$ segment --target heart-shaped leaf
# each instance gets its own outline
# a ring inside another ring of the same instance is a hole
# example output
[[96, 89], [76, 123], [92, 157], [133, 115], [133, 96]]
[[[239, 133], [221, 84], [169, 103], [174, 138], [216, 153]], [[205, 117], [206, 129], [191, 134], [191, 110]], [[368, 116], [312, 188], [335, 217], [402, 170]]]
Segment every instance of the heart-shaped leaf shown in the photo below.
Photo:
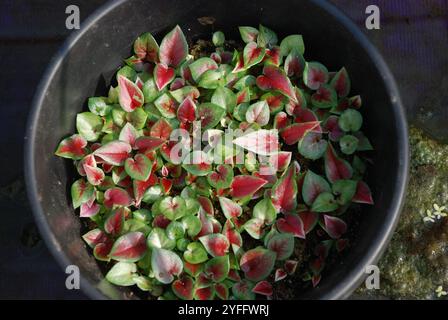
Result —
[[284, 151], [280, 151], [279, 153], [273, 154], [269, 157], [269, 163], [276, 171], [281, 172], [282, 172], [287, 169], [291, 161], [292, 156], [291, 152]]
[[137, 271], [137, 267], [135, 263], [123, 262], [118, 262], [109, 270], [105, 277], [110, 283], [121, 286], [131, 286], [135, 284], [134, 280], [133, 278]]
[[264, 91], [273, 90], [277, 90], [295, 102], [297, 100], [291, 83], [288, 77], [285, 72], [281, 69], [275, 66], [271, 65], [266, 65], [263, 69], [263, 75], [257, 77], [256, 83], [259, 88]]
[[274, 46], [269, 49], [266, 49], [266, 53], [264, 58], [263, 61], [266, 64], [271, 64], [278, 67], [281, 63], [282, 61], [281, 50], [279, 46]]
[[337, 96], [336, 92], [331, 86], [324, 84], [323, 83], [311, 97], [311, 102], [315, 107], [320, 108], [331, 108], [336, 106], [337, 104]]
[[263, 60], [266, 51], [265, 48], [259, 47], [258, 47], [257, 43], [253, 42], [249, 42], [245, 47], [243, 51], [244, 68], [246, 69], [246, 70], [255, 65], [259, 63]]
[[81, 113], [78, 113], [76, 117], [76, 126], [78, 133], [88, 141], [96, 141], [100, 137], [103, 124], [101, 117], [90, 112], [85, 112]]
[[259, 219], [264, 222], [264, 223], [269, 224], [273, 223], [276, 218], [277, 214], [275, 208], [272, 203], [271, 199], [266, 198], [261, 200], [254, 206], [253, 211], [253, 217]]
[[105, 177], [103, 170], [95, 166], [92, 166], [84, 164], [83, 167], [86, 174], [87, 179], [89, 183], [95, 186], [99, 185], [104, 181]]
[[217, 166], [216, 171], [211, 172], [207, 175], [207, 179], [210, 185], [213, 187], [217, 189], [224, 189], [229, 188], [232, 182], [234, 176], [232, 167], [229, 165], [222, 164]]
[[100, 158], [110, 165], [119, 166], [123, 165], [128, 156], [132, 149], [129, 143], [122, 141], [115, 140], [117, 141], [112, 141], [102, 146], [94, 151], [94, 155]]
[[199, 80], [204, 73], [209, 70], [214, 70], [218, 69], [218, 65], [217, 64], [213, 59], [207, 57], [203, 57], [196, 60], [189, 65], [190, 70], [194, 81], [198, 84]]
[[159, 46], [154, 38], [151, 33], [147, 32], [140, 36], [135, 40], [133, 48], [135, 55], [139, 58], [143, 60], [145, 59], [150, 62], [158, 62], [158, 58]]
[[223, 213], [226, 218], [229, 219], [235, 218], [239, 217], [242, 213], [242, 209], [240, 205], [229, 199], [224, 197], [219, 197], [219, 202]]
[[72, 184], [71, 189], [71, 196], [73, 208], [75, 209], [79, 207], [83, 204], [88, 202], [92, 197], [94, 194], [94, 187], [83, 179], [79, 179]]
[[344, 179], [351, 179], [353, 172], [353, 170], [349, 163], [343, 159], [339, 158], [335, 152], [335, 151], [331, 144], [329, 143], [324, 156], [325, 164], [325, 169], [326, 175], [328, 180], [333, 183], [337, 180]]
[[231, 194], [234, 199], [239, 199], [252, 196], [256, 192], [265, 185], [267, 181], [261, 178], [254, 176], [245, 175], [235, 176], [231, 185]]
[[255, 299], [255, 295], [252, 291], [252, 289], [254, 285], [249, 281], [244, 279], [239, 282], [235, 283], [232, 287], [232, 291], [233, 295], [236, 299], [243, 300], [253, 300]]
[[277, 44], [278, 40], [276, 33], [272, 30], [260, 24], [259, 27], [259, 32], [257, 38], [257, 44], [262, 47], [267, 47], [269, 48]]
[[126, 142], [133, 147], [135, 146], [135, 142], [139, 135], [137, 130], [132, 124], [128, 122], [124, 126], [121, 130], [119, 136], [119, 140]]
[[285, 260], [284, 268], [286, 272], [290, 275], [295, 273], [296, 270], [298, 265], [298, 261], [294, 260], [287, 260], [286, 262]]
[[104, 205], [108, 208], [110, 208], [114, 206], [124, 206], [122, 207], [130, 206], [132, 203], [132, 199], [127, 191], [123, 189], [116, 187], [109, 189], [105, 191], [104, 196]]
[[225, 109], [229, 112], [233, 112], [235, 107], [236, 107], [237, 102], [237, 98], [235, 93], [231, 90], [229, 88], [220, 86], [214, 92], [211, 99], [211, 102]]
[[321, 158], [324, 154], [327, 148], [328, 144], [327, 140], [323, 139], [321, 133], [317, 132], [308, 132], [299, 142], [298, 146], [298, 150], [301, 155], [308, 159], [312, 160], [316, 160]]
[[287, 127], [290, 123], [290, 121], [287, 114], [286, 113], [281, 111], [282, 112], [279, 112], [275, 115], [273, 123], [273, 127], [276, 129], [281, 130]]
[[215, 294], [214, 287], [210, 286], [210, 287], [196, 289], [195, 292], [195, 299], [198, 300], [212, 300]]
[[324, 130], [328, 132], [328, 137], [329, 137], [331, 141], [339, 141], [339, 140], [344, 134], [344, 133], [339, 126], [338, 123], [339, 118], [336, 116], [332, 115], [330, 116], [329, 116], [325, 122], [324, 126]]
[[175, 79], [175, 70], [162, 63], [159, 63], [155, 66], [154, 71], [154, 79], [157, 87], [160, 92], [162, 90]]
[[227, 255], [229, 248], [230, 245], [228, 240], [224, 235], [215, 233], [216, 234], [211, 234], [203, 236], [199, 238], [200, 242], [202, 243], [209, 254], [214, 257]]
[[290, 233], [295, 237], [305, 239], [305, 232], [303, 223], [299, 216], [296, 214], [285, 214], [283, 218], [278, 219], [276, 225], [278, 230], [283, 233]]
[[183, 160], [183, 168], [188, 172], [193, 175], [198, 176], [206, 176], [210, 173], [212, 169], [211, 160], [210, 158], [204, 151], [196, 150], [187, 155]]
[[352, 201], [357, 203], [374, 204], [374, 203], [370, 189], [366, 183], [362, 181], [358, 181], [355, 194], [353, 197]]
[[197, 113], [196, 106], [194, 102], [191, 97], [187, 97], [179, 106], [179, 107], [177, 111], [177, 117], [180, 121], [185, 123], [187, 122], [191, 122], [195, 121], [197, 117]]
[[75, 134], [61, 141], [56, 151], [55, 150], [55, 155], [65, 158], [76, 160], [80, 160], [86, 155], [87, 151], [86, 150], [87, 142], [81, 135]]
[[287, 273], [283, 269], [279, 268], [275, 271], [274, 282], [277, 282], [282, 280], [286, 278], [287, 277]]
[[220, 282], [227, 278], [229, 272], [230, 266], [229, 262], [229, 258], [226, 254], [226, 256], [221, 256], [215, 257], [205, 263], [204, 268], [204, 272], [208, 278], [215, 282]]
[[127, 112], [131, 112], [138, 108], [142, 106], [144, 102], [144, 96], [140, 88], [135, 84], [127, 78], [121, 75], [118, 76], [119, 100], [120, 106]]
[[363, 122], [362, 114], [358, 111], [353, 109], [348, 109], [344, 111], [343, 111], [340, 117], [339, 118], [338, 124], [341, 129], [346, 132], [354, 132], [358, 131], [361, 127]]
[[94, 258], [100, 261], [110, 262], [110, 258], [109, 254], [113, 244], [113, 241], [112, 241], [108, 239], [106, 242], [97, 244], [94, 248], [93, 251]]
[[185, 260], [190, 263], [195, 264], [199, 264], [208, 260], [207, 253], [202, 244], [198, 242], [192, 242], [187, 245], [187, 250], [185, 251], [183, 255]]
[[130, 232], [118, 238], [115, 242], [112, 248], [110, 253], [110, 257], [115, 260], [125, 262], [135, 262], [140, 260], [146, 253], [147, 248], [146, 243], [146, 239], [143, 233], [139, 232]]
[[186, 213], [186, 203], [184, 199], [182, 197], [178, 196], [173, 197], [169, 196], [170, 197], [166, 197], [160, 202], [159, 207], [161, 213], [170, 220], [174, 221], [175, 220], [179, 219], [185, 215]]
[[229, 290], [227, 286], [225, 284], [221, 283], [216, 283], [214, 286], [215, 293], [218, 298], [222, 300], [228, 300], [229, 296]]
[[147, 154], [149, 152], [153, 151], [157, 149], [165, 143], [165, 140], [157, 137], [147, 136], [143, 136], [138, 138], [135, 142], [135, 145], [136, 149], [143, 153]]
[[164, 119], [162, 118], [152, 125], [150, 132], [150, 136], [156, 138], [158, 138], [164, 140], [168, 140], [170, 137], [171, 133], [173, 130], [172, 126]]
[[203, 264], [192, 264], [188, 262], [184, 261], [184, 271], [188, 274], [194, 277], [196, 277], [201, 273], [203, 268]]
[[197, 199], [200, 205], [200, 206], [208, 215], [213, 216], [214, 214], [214, 209], [212, 201], [208, 198], [204, 196], [199, 196]]
[[332, 216], [326, 215], [325, 214], [323, 218], [324, 220], [323, 227], [328, 234], [331, 238], [336, 239], [340, 238], [347, 230], [347, 226], [345, 222], [339, 218]]
[[286, 58], [284, 64], [284, 69], [286, 73], [289, 77], [295, 76], [300, 77], [303, 73], [305, 66], [306, 62], [302, 55], [297, 50], [293, 49], [289, 53]]
[[180, 278], [176, 280], [172, 283], [171, 287], [175, 295], [179, 298], [183, 300], [191, 300], [193, 299], [194, 291], [194, 282], [192, 278], [188, 276], [185, 275]]
[[246, 43], [252, 42], [257, 40], [257, 37], [259, 32], [256, 28], [248, 26], [240, 26], [239, 29], [240, 34], [243, 41]]
[[292, 145], [296, 143], [303, 138], [306, 134], [312, 130], [316, 129], [319, 125], [319, 121], [310, 121], [312, 122], [295, 123], [284, 128], [280, 131], [280, 135], [287, 145]]
[[315, 212], [331, 212], [337, 209], [338, 208], [338, 204], [333, 194], [329, 192], [321, 192], [317, 197], [313, 203], [311, 210]]
[[252, 152], [256, 154], [265, 155], [270, 155], [278, 152], [279, 150], [278, 133], [276, 129], [267, 130], [263, 129], [258, 130], [250, 132], [243, 135], [233, 140], [233, 143], [238, 146]]
[[98, 228], [91, 230], [83, 235], [82, 237], [84, 241], [88, 244], [90, 248], [94, 248], [97, 244], [105, 242], [108, 238], [106, 234], [101, 230], [101, 229]]
[[273, 186], [271, 195], [273, 204], [277, 211], [284, 212], [289, 212], [295, 209], [297, 205], [297, 189], [296, 168], [292, 163], [288, 168]]
[[282, 56], [286, 56], [292, 51], [296, 51], [302, 55], [304, 54], [305, 50], [305, 48], [302, 35], [289, 35], [282, 40], [280, 44], [281, 54]]
[[142, 181], [146, 181], [149, 177], [151, 173], [152, 166], [152, 162], [143, 154], [138, 153], [133, 157], [135, 158], [130, 158], [126, 159], [125, 164], [125, 170], [128, 175], [133, 179]]
[[184, 35], [180, 27], [176, 26], [173, 30], [168, 33], [163, 39], [160, 45], [159, 54], [159, 58], [160, 62], [170, 67], [177, 67], [184, 61], [188, 54], [188, 44]]
[[147, 238], [147, 243], [148, 247], [153, 248], [160, 248], [164, 249], [171, 250], [175, 248], [176, 244], [175, 240], [172, 239], [168, 237], [166, 231], [163, 229], [159, 227], [154, 227], [150, 232]]
[[213, 103], [203, 103], [198, 106], [198, 117], [201, 122], [201, 129], [204, 130], [214, 128], [225, 115], [226, 109], [220, 106]]
[[106, 217], [104, 223], [104, 229], [107, 233], [116, 236], [118, 235], [122, 232], [124, 225], [126, 208], [119, 208], [110, 212]]
[[196, 236], [201, 230], [202, 228], [202, 224], [200, 219], [196, 216], [190, 215], [191, 216], [186, 216], [181, 219], [183, 220], [181, 220], [185, 227], [189, 236], [192, 237]]
[[231, 222], [229, 221], [231, 220], [227, 220], [223, 227], [222, 234], [225, 235], [232, 247], [236, 246], [238, 248], [242, 246], [242, 238], [239, 232], [233, 227]]
[[316, 90], [323, 84], [327, 83], [329, 79], [328, 71], [325, 66], [317, 62], [307, 62], [304, 69], [303, 74], [303, 80], [306, 86], [312, 90]]
[[316, 174], [312, 170], [308, 170], [305, 176], [303, 185], [302, 190], [302, 196], [305, 202], [309, 206], [311, 206], [319, 194], [323, 192], [330, 192], [331, 190], [329, 183], [322, 177]]
[[265, 280], [259, 282], [253, 287], [252, 292], [258, 294], [268, 296], [272, 296], [273, 292], [273, 289], [271, 284]]
[[259, 101], [249, 106], [249, 107], [246, 113], [246, 121], [249, 123], [256, 123], [260, 125], [260, 126], [264, 126], [268, 124], [269, 123], [269, 119], [270, 113], [269, 107], [266, 101]]
[[246, 222], [243, 226], [244, 229], [252, 238], [256, 239], [260, 239], [263, 237], [264, 233], [263, 226], [264, 228], [264, 221], [261, 219], [257, 218], [253, 218], [246, 221]]
[[176, 118], [177, 107], [177, 103], [175, 99], [168, 93], [164, 93], [155, 100], [154, 103], [157, 109], [164, 118], [171, 119]]
[[341, 179], [334, 182], [332, 188], [333, 193], [337, 198], [337, 202], [341, 205], [345, 205], [349, 203], [350, 203], [356, 192], [357, 186], [357, 181], [351, 180], [345, 180]]
[[171, 251], [165, 249], [153, 248], [151, 256], [151, 266], [154, 273], [155, 278], [159, 281], [164, 284], [169, 284], [174, 280], [174, 276], [177, 276], [181, 274], [183, 267], [182, 261], [177, 254]]
[[301, 212], [300, 211], [299, 216], [303, 223], [305, 234], [308, 234], [314, 228], [318, 221], [319, 215], [313, 212], [312, 212], [304, 211], [306, 212]]
[[292, 255], [294, 248], [294, 237], [292, 234], [288, 233], [280, 233], [282, 234], [277, 234], [272, 237], [268, 242], [267, 248], [272, 251], [276, 253], [276, 259], [279, 260], [284, 260], [288, 258]]
[[265, 279], [271, 272], [274, 266], [276, 255], [276, 253], [267, 249], [261, 247], [257, 247], [248, 251], [244, 253], [240, 260], [240, 265], [241, 269], [244, 273], [246, 278], [251, 281], [259, 281]]
[[330, 83], [331, 86], [336, 92], [339, 97], [346, 97], [349, 93], [351, 88], [351, 84], [350, 79], [347, 72], [345, 68], [344, 67], [335, 74]]

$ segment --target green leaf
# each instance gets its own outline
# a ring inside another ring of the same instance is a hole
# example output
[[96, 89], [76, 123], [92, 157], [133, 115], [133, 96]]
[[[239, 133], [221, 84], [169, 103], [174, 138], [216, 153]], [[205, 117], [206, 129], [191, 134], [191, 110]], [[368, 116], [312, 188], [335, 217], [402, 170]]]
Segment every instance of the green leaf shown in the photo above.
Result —
[[362, 114], [358, 111], [353, 109], [348, 109], [343, 112], [339, 118], [338, 124], [341, 129], [346, 132], [354, 132], [358, 131], [361, 127], [363, 122]]
[[124, 165], [126, 173], [133, 179], [142, 181], [146, 181], [149, 177], [151, 173], [152, 166], [152, 162], [148, 158], [148, 157], [143, 154], [135, 154], [134, 158], [130, 158], [126, 159]]
[[331, 190], [329, 183], [321, 176], [316, 174], [312, 171], [308, 170], [305, 176], [302, 189], [302, 196], [306, 204], [310, 206], [312, 205], [317, 196], [323, 192], [330, 192]]
[[301, 155], [308, 159], [312, 160], [316, 160], [321, 158], [324, 154], [328, 146], [328, 142], [324, 139], [322, 139], [322, 134], [317, 132], [308, 132], [299, 142], [298, 146], [298, 150]]
[[255, 103], [251, 105], [250, 105], [246, 113], [246, 121], [249, 123], [256, 123], [260, 125], [260, 126], [264, 126], [268, 124], [269, 123], [270, 113], [269, 107], [266, 101], [259, 101]]
[[133, 278], [137, 271], [137, 267], [135, 263], [123, 262], [118, 262], [112, 267], [106, 275], [106, 278], [110, 283], [121, 286], [130, 286], [135, 284]]
[[189, 65], [189, 66], [193, 80], [197, 83], [198, 83], [201, 77], [206, 71], [219, 69], [217, 63], [212, 59], [207, 57], [203, 57], [196, 60]]
[[243, 42], [248, 43], [252, 41], [256, 41], [258, 36], [259, 32], [256, 28], [248, 26], [240, 26], [239, 29], [240, 34], [243, 41]]
[[345, 205], [349, 203], [355, 195], [357, 187], [357, 181], [351, 180], [345, 180], [341, 179], [334, 182], [332, 188], [333, 194], [337, 195], [336, 196], [337, 202], [341, 205]]
[[272, 30], [260, 24], [259, 27], [259, 31], [257, 39], [257, 44], [261, 47], [265, 47], [269, 48], [277, 44], [278, 40], [276, 33]]
[[197, 216], [191, 215], [182, 218], [182, 223], [185, 227], [187, 231], [188, 236], [192, 237], [196, 236], [200, 232], [202, 228], [202, 224], [200, 219]]
[[276, 218], [277, 214], [274, 206], [273, 205], [271, 200], [266, 198], [261, 200], [254, 206], [253, 211], [253, 217], [259, 219], [263, 221], [267, 224], [270, 224], [274, 222]]
[[148, 116], [144, 109], [142, 108], [138, 108], [133, 111], [133, 112], [128, 114], [128, 121], [138, 130], [142, 129], [145, 127], [147, 118]]
[[201, 129], [204, 130], [210, 129], [215, 127], [225, 115], [226, 109], [220, 106], [213, 103], [203, 103], [198, 106], [198, 115], [201, 120]]
[[323, 192], [317, 197], [313, 203], [311, 210], [315, 212], [330, 212], [335, 210], [339, 207], [338, 206], [337, 202], [332, 193], [328, 192]]
[[148, 247], [153, 248], [161, 248], [169, 250], [173, 249], [176, 245], [176, 241], [168, 237], [164, 229], [158, 228], [154, 228], [154, 230], [153, 228], [148, 236], [147, 241], [147, 243]]
[[71, 187], [71, 195], [73, 208], [77, 208], [81, 206], [81, 204], [88, 202], [92, 197], [94, 194], [94, 187], [83, 179], [81, 178], [73, 183]]
[[210, 185], [215, 188], [218, 189], [225, 189], [230, 187], [232, 181], [234, 176], [233, 169], [230, 165], [222, 164], [217, 166], [216, 171], [211, 172], [207, 175], [207, 179]]
[[231, 90], [225, 87], [219, 86], [214, 92], [212, 96], [211, 101], [212, 103], [221, 107], [228, 111], [226, 112], [232, 113], [234, 110], [236, 106], [236, 100], [237, 102], [236, 94]]
[[281, 54], [283, 56], [287, 56], [292, 50], [296, 50], [302, 55], [304, 54], [305, 50], [304, 42], [303, 39], [302, 35], [289, 35], [282, 40], [280, 44]]
[[221, 81], [223, 76], [222, 71], [218, 70], [207, 70], [201, 77], [197, 86], [206, 89], [215, 89], [219, 86], [221, 85]]
[[201, 243], [197, 242], [192, 242], [187, 245], [187, 249], [184, 253], [183, 256], [185, 260], [189, 263], [194, 264], [198, 264], [207, 261], [208, 259], [207, 253], [205, 249]]
[[176, 103], [169, 93], [164, 93], [154, 101], [154, 104], [163, 117], [167, 118], [168, 119], [176, 118]]
[[339, 141], [340, 148], [342, 153], [349, 155], [354, 153], [358, 148], [358, 144], [359, 140], [355, 136], [346, 134], [348, 135], [344, 135]]
[[111, 107], [111, 106], [107, 104], [106, 98], [102, 97], [90, 97], [88, 100], [88, 107], [91, 112], [96, 115], [101, 116], [105, 116], [110, 111]]
[[221, 31], [217, 31], [213, 33], [212, 40], [213, 44], [217, 47], [220, 47], [224, 45], [225, 40], [225, 36], [223, 32]]
[[185, 233], [185, 229], [183, 224], [180, 222], [176, 221], [172, 221], [167, 227], [165, 231], [168, 237], [169, 238], [175, 240], [179, 239], [183, 237]]
[[159, 208], [162, 214], [166, 216], [169, 219], [173, 221], [178, 219], [184, 216], [186, 212], [186, 205], [185, 201], [182, 197], [178, 196], [173, 197], [169, 196], [170, 197], [165, 197], [160, 203]]
[[78, 133], [88, 141], [95, 141], [99, 138], [103, 124], [103, 122], [99, 116], [94, 114], [90, 112], [85, 112], [81, 113], [78, 113], [76, 119], [76, 126]]
[[257, 218], [253, 218], [249, 220], [243, 225], [244, 230], [253, 238], [256, 239], [260, 239], [263, 237], [264, 233], [263, 227], [264, 225], [264, 220]]

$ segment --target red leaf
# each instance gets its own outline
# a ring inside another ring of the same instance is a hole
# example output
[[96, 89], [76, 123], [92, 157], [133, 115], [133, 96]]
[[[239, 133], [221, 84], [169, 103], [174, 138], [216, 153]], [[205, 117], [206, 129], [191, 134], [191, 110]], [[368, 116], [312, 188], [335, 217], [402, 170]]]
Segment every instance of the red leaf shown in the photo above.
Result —
[[361, 181], [358, 181], [356, 192], [352, 200], [352, 201], [357, 203], [374, 204], [374, 203], [371, 192], [368, 186], [365, 182]]
[[351, 85], [350, 80], [348, 76], [348, 74], [345, 68], [344, 67], [339, 71], [338, 71], [331, 81], [331, 85], [336, 91], [339, 97], [345, 97], [349, 94]]
[[202, 226], [201, 230], [197, 236], [196, 234], [196, 238], [198, 238], [213, 233], [213, 225], [210, 218], [207, 215], [204, 210], [201, 210], [199, 213], [199, 218], [201, 222]]
[[178, 110], [177, 111], [177, 115], [178, 119], [182, 122], [191, 122], [195, 121], [197, 117], [197, 113], [196, 106], [194, 102], [191, 97], [188, 96], [179, 106]]
[[160, 184], [162, 185], [164, 193], [167, 194], [169, 193], [173, 185], [173, 180], [165, 178], [161, 178], [163, 179], [160, 179]]
[[110, 260], [109, 256], [113, 243], [111, 240], [106, 240], [105, 242], [97, 244], [94, 248], [93, 252], [94, 256], [97, 260], [104, 261], [108, 261]]
[[219, 197], [219, 201], [222, 211], [224, 215], [227, 219], [235, 218], [239, 217], [242, 213], [242, 209], [240, 205], [229, 199], [224, 197]]
[[280, 48], [279, 46], [275, 46], [270, 49], [266, 49], [266, 54], [264, 58], [264, 62], [275, 65], [275, 66], [279, 66], [281, 62]]
[[96, 215], [100, 210], [100, 205], [94, 202], [93, 204], [85, 203], [81, 204], [80, 211], [80, 217], [92, 217]]
[[333, 216], [325, 215], [324, 216], [324, 228], [328, 235], [334, 239], [336, 239], [340, 238], [342, 234], [344, 234], [347, 230], [347, 226], [345, 222], [339, 218]]
[[211, 300], [213, 297], [215, 293], [213, 289], [213, 287], [208, 287], [204, 288], [196, 289], [195, 294], [196, 299], [199, 300]]
[[223, 256], [227, 254], [229, 250], [229, 242], [225, 236], [221, 234], [208, 234], [210, 235], [206, 235], [199, 238], [200, 242], [202, 243], [209, 254], [214, 257]]
[[163, 215], [161, 213], [154, 218], [153, 223], [152, 222], [153, 227], [157, 227], [159, 228], [166, 229], [167, 227], [171, 222], [171, 220], [170, 220]]
[[151, 127], [150, 134], [151, 137], [162, 139], [164, 140], [168, 140], [172, 131], [173, 130], [171, 126], [165, 119], [161, 118]]
[[237, 270], [233, 269], [232, 268], [229, 272], [228, 279], [229, 279], [236, 282], [240, 282], [241, 280], [241, 278]]
[[277, 130], [273, 129], [273, 130], [260, 129], [262, 130], [253, 131], [237, 138], [233, 140], [233, 143], [240, 147], [250, 151], [257, 154], [264, 155], [268, 155], [279, 152], [279, 146]]
[[286, 170], [290, 163], [292, 156], [292, 152], [282, 151], [280, 153], [274, 154], [269, 157], [269, 162], [276, 171], [281, 171], [279, 172]]
[[283, 212], [287, 212], [291, 211], [295, 209], [297, 204], [296, 200], [297, 196], [297, 190], [296, 171], [295, 167], [292, 163], [288, 169], [283, 174], [273, 187], [271, 196], [272, 198], [272, 202], [277, 211]]
[[108, 233], [112, 235], [117, 235], [122, 231], [125, 218], [125, 209], [123, 208], [119, 208], [117, 209], [112, 211], [107, 217], [104, 223], [104, 230]]
[[274, 280], [274, 282], [280, 281], [287, 277], [287, 273], [283, 270], [284, 269], [278, 268], [275, 273]]
[[298, 215], [294, 214], [286, 214], [285, 213], [284, 218], [279, 218], [277, 221], [277, 227], [280, 232], [287, 233], [291, 233], [296, 237], [300, 238], [305, 239], [305, 235], [304, 226], [302, 221]]
[[105, 242], [108, 238], [107, 236], [101, 229], [97, 228], [90, 231], [83, 235], [82, 237], [84, 240], [89, 246], [89, 247], [94, 248], [97, 244]]
[[172, 283], [172, 289], [176, 296], [183, 300], [191, 300], [193, 299], [194, 287], [194, 282], [192, 278], [184, 275], [180, 279], [176, 280]]
[[233, 180], [231, 186], [231, 193], [232, 197], [237, 199], [246, 197], [251, 196], [266, 184], [268, 182], [265, 180], [254, 176], [244, 175], [239, 176], [235, 176]]
[[294, 260], [287, 260], [286, 262], [285, 260], [284, 268], [289, 275], [294, 274], [298, 265], [298, 261]]
[[175, 70], [172, 68], [168, 67], [162, 63], [158, 63], [154, 69], [154, 77], [158, 90], [160, 91], [164, 88], [171, 82], [174, 80], [175, 76]]
[[104, 194], [104, 205], [109, 208], [110, 208], [115, 205], [120, 206], [130, 206], [132, 203], [132, 198], [129, 196], [128, 192], [123, 189], [115, 187], [110, 189], [106, 190]]
[[326, 121], [325, 120], [324, 130], [328, 132], [328, 137], [329, 135], [330, 140], [335, 141], [339, 141], [339, 140], [344, 134], [344, 133], [338, 124], [338, 119], [340, 119], [336, 116], [333, 115], [328, 117]]
[[119, 96], [119, 102], [122, 108], [127, 112], [132, 112], [137, 108], [142, 106], [144, 101], [144, 97], [142, 91], [138, 87], [138, 86], [131, 81], [125, 77], [120, 74], [118, 78]]
[[131, 232], [122, 236], [116, 240], [112, 248], [110, 253], [110, 257], [118, 261], [135, 262], [141, 259], [145, 254], [147, 249], [146, 238], [143, 233], [139, 232]]
[[274, 266], [276, 254], [269, 250], [265, 249], [261, 247], [257, 247], [248, 251], [244, 253], [240, 260], [240, 265], [241, 269], [245, 274], [246, 278], [251, 281], [258, 281], [262, 280], [268, 276], [272, 270]]
[[314, 129], [319, 126], [319, 122], [317, 121], [313, 121], [311, 122], [295, 123], [291, 125], [288, 126], [282, 130], [281, 129], [280, 135], [287, 145], [292, 145], [296, 143], [300, 140], [310, 131]]
[[91, 166], [84, 163], [83, 167], [87, 177], [88, 182], [93, 185], [95, 186], [100, 185], [103, 181], [105, 177], [104, 171], [100, 169], [95, 166]]
[[289, 120], [288, 116], [285, 112], [281, 111], [276, 114], [274, 118], [274, 128], [280, 130], [288, 126], [289, 124]]
[[314, 227], [317, 223], [318, 221], [319, 215], [313, 212], [300, 212], [299, 215], [300, 219], [302, 220], [305, 233], [306, 234], [308, 234]]
[[135, 141], [137, 138], [137, 131], [131, 123], [126, 123], [124, 127], [122, 129], [119, 136], [119, 140], [129, 143], [132, 147], [134, 147]]
[[204, 196], [203, 196], [196, 197], [202, 208], [208, 215], [213, 216], [214, 216], [214, 208], [212, 203], [210, 199]]
[[268, 282], [264, 280], [257, 283], [252, 290], [254, 293], [263, 295], [268, 296], [272, 296], [273, 292], [273, 290], [272, 285]]
[[154, 186], [157, 182], [157, 176], [153, 173], [151, 173], [149, 177], [146, 181], [137, 180], [133, 180], [133, 189], [135, 201], [135, 205], [138, 207], [139, 206], [144, 195], [146, 191], [149, 187]]
[[72, 159], [82, 159], [86, 154], [85, 146], [87, 146], [87, 142], [81, 135], [75, 134], [63, 140], [59, 145], [55, 153], [57, 155], [61, 157]]
[[278, 90], [293, 101], [297, 101], [297, 99], [291, 83], [289, 79], [283, 70], [275, 66], [271, 65], [264, 66], [263, 73], [265, 75], [258, 76], [256, 82], [259, 88], [265, 91], [272, 90]]
[[160, 62], [168, 66], [176, 67], [180, 65], [180, 63], [184, 61], [188, 54], [188, 45], [184, 35], [180, 27], [176, 26], [173, 30], [168, 33], [163, 39], [160, 45], [159, 54], [159, 58]]
[[128, 142], [121, 141], [115, 140], [117, 141], [112, 141], [94, 151], [94, 155], [102, 159], [107, 163], [111, 165], [118, 166], [123, 165], [128, 156], [132, 149]]
[[342, 159], [337, 156], [334, 149], [330, 143], [329, 143], [324, 157], [325, 161], [325, 169], [326, 175], [329, 181], [333, 183], [337, 180], [344, 179], [351, 179], [353, 171], [349, 163]]
[[235, 246], [241, 247], [242, 245], [242, 238], [239, 232], [234, 228], [229, 220], [227, 220], [224, 225], [222, 233], [225, 235], [231, 245], [237, 245]]

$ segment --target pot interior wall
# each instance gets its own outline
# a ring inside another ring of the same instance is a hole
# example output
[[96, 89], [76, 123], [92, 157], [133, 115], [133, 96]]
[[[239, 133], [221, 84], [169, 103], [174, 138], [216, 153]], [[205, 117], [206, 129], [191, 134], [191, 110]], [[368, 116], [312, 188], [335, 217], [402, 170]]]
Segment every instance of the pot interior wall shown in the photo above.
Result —
[[[84, 279], [112, 298], [123, 298], [127, 296], [126, 289], [122, 290], [107, 284], [103, 279], [101, 271], [80, 237], [80, 221], [70, 204], [69, 189], [75, 177], [70, 163], [54, 156], [54, 151], [61, 138], [73, 133], [76, 113], [86, 108], [87, 97], [94, 95], [105, 95], [115, 72], [125, 58], [129, 56], [134, 39], [143, 32], [150, 31], [160, 40], [162, 35], [176, 24], [180, 25], [189, 39], [210, 38], [213, 31], [223, 30], [228, 38], [239, 39], [237, 26], [265, 24], [277, 32], [280, 38], [288, 34], [299, 33], [303, 35], [306, 47], [305, 58], [320, 61], [334, 71], [345, 65], [352, 80], [352, 93], [360, 94], [363, 99], [364, 126], [376, 150], [371, 156], [374, 163], [369, 175], [369, 181], [374, 195], [375, 206], [364, 206], [362, 221], [358, 227], [358, 240], [338, 265], [328, 272], [319, 287], [310, 292], [297, 292], [297, 298], [309, 298], [324, 297], [335, 292], [337, 286], [352, 277], [355, 269], [359, 270], [359, 262], [367, 261], [366, 255], [373, 250], [383, 236], [394, 209], [391, 205], [396, 194], [403, 164], [399, 152], [397, 123], [401, 122], [390, 100], [397, 99], [389, 94], [382, 76], [370, 59], [368, 52], [360, 46], [351, 33], [332, 16], [312, 1], [289, 1], [287, 6], [270, 1], [228, 1], [192, 0], [188, 1], [130, 0], [119, 4], [104, 12], [92, 23], [85, 26], [82, 34], [68, 50], [67, 54], [51, 77], [38, 117], [33, 144], [35, 153], [34, 166], [38, 197], [52, 234], [50, 240], [58, 252], [63, 252], [71, 263], [79, 266]], [[196, 18], [210, 16], [216, 19], [215, 25], [202, 26]]]

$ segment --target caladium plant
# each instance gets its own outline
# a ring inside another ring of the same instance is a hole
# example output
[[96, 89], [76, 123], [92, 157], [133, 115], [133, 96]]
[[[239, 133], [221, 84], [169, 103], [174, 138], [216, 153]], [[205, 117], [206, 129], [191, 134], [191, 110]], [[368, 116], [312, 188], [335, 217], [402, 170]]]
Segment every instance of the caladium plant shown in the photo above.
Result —
[[90, 230], [82, 237], [98, 260], [108, 262], [106, 280], [120, 286], [134, 286], [158, 299], [253, 299], [257, 297], [275, 298], [288, 277], [295, 281], [308, 280], [310, 285], [318, 286], [328, 256], [338, 254], [349, 245], [346, 234], [351, 226], [345, 222], [353, 203], [373, 205], [374, 200], [366, 179], [366, 153], [374, 149], [362, 129], [361, 96], [350, 96], [351, 84], [348, 70], [344, 67], [331, 73], [321, 62], [305, 60], [305, 46], [301, 34], [290, 35], [280, 40], [273, 30], [261, 25], [257, 27], [239, 26], [242, 42], [227, 42], [221, 30], [214, 33], [210, 44], [198, 54], [189, 50], [189, 43], [178, 25], [159, 41], [149, 33], [141, 34], [134, 43], [133, 54], [118, 71], [113, 85], [105, 96], [88, 98], [88, 110], [76, 115], [77, 132], [63, 139], [54, 153], [58, 156], [72, 160], [79, 176], [71, 186], [71, 202], [81, 218], [89, 220]]

